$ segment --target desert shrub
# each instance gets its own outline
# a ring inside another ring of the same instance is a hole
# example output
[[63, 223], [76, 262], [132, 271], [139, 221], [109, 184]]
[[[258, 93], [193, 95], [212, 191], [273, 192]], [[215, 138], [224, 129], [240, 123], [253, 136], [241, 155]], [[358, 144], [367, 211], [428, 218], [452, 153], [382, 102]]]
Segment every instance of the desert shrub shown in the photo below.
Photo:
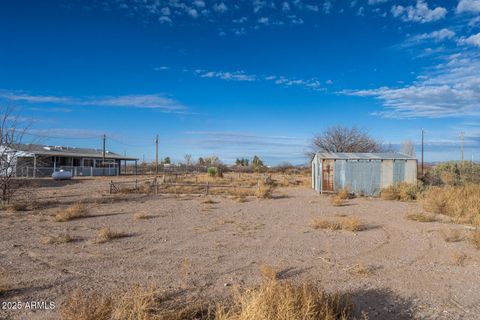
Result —
[[142, 212], [138, 212], [134, 213], [134, 219], [139, 220], [147, 219], [148, 217], [146, 213]]
[[380, 194], [382, 199], [387, 200], [392, 200], [409, 201], [416, 200], [425, 189], [422, 183], [413, 184], [402, 182], [382, 189]]
[[7, 277], [4, 273], [0, 272], [0, 296], [5, 293], [10, 289], [9, 283]]
[[218, 172], [216, 167], [209, 167], [207, 170], [208, 175], [211, 177], [215, 177], [217, 176], [217, 172]]
[[422, 196], [422, 202], [423, 208], [427, 211], [447, 215], [453, 217], [457, 223], [466, 223], [479, 226], [480, 224], [480, 185], [476, 184], [467, 184], [460, 186], [430, 187]]
[[464, 161], [463, 163], [459, 161], [449, 161], [441, 163], [434, 168], [427, 171], [423, 179], [426, 184], [436, 186], [446, 185], [455, 186], [470, 183], [480, 183], [480, 165], [471, 161]]
[[339, 190], [337, 194], [338, 198], [339, 198], [343, 200], [349, 199], [350, 197], [350, 192], [348, 188], [343, 188]]
[[467, 255], [461, 252], [457, 251], [452, 251], [454, 252], [450, 252], [450, 259], [452, 262], [454, 264], [458, 266], [463, 266], [467, 257]]
[[88, 210], [85, 204], [78, 202], [66, 208], [59, 210], [54, 216], [54, 220], [58, 222], [63, 222], [70, 221], [70, 220], [82, 218], [88, 215]]
[[120, 232], [114, 231], [107, 227], [103, 227], [105, 228], [101, 228], [98, 232], [96, 240], [95, 238], [95, 243], [99, 244], [107, 242], [112, 240], [115, 239], [121, 238], [126, 236], [126, 234], [122, 232]]
[[357, 217], [353, 216], [340, 216], [333, 218], [319, 218], [313, 219], [310, 225], [312, 228], [316, 229], [345, 230], [354, 232], [357, 231], [361, 231], [365, 229], [363, 222]]
[[60, 320], [108, 320], [112, 319], [133, 320], [151, 320], [155, 319], [170, 320], [188, 320], [192, 319], [205, 320], [251, 320], [255, 319], [268, 320], [338, 320], [349, 319], [352, 311], [352, 305], [347, 295], [330, 294], [311, 284], [296, 285], [292, 283], [269, 280], [258, 286], [235, 290], [234, 294], [229, 298], [214, 304], [207, 301], [188, 299], [174, 299], [175, 295], [161, 292], [154, 287], [143, 287], [138, 285], [122, 290], [118, 290], [108, 293], [99, 293], [76, 290], [60, 305]]
[[409, 220], [420, 222], [433, 222], [437, 221], [436, 217], [434, 215], [421, 213], [411, 212], [406, 214], [405, 218]]
[[446, 242], [458, 242], [463, 240], [463, 237], [460, 231], [455, 229], [451, 229], [449, 230], [443, 230], [442, 229], [441, 234], [443, 238]]
[[58, 235], [50, 235], [44, 238], [42, 241], [43, 244], [61, 244], [68, 243], [74, 241], [74, 238], [67, 234], [62, 234]]
[[473, 232], [471, 237], [471, 241], [476, 248], [480, 249], [480, 230], [477, 230]]
[[330, 198], [330, 203], [334, 206], [342, 206], [344, 203], [344, 201], [340, 196], [336, 195]]
[[272, 198], [274, 189], [272, 185], [268, 184], [261, 180], [258, 183], [257, 191], [256, 192], [256, 197], [262, 199], [268, 199]]

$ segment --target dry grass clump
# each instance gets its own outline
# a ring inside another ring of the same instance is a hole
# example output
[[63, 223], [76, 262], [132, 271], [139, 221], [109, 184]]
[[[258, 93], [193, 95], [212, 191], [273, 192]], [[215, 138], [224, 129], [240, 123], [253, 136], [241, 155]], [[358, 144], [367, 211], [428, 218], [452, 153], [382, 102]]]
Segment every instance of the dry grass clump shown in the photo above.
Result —
[[112, 319], [133, 320], [151, 320], [155, 319], [170, 320], [188, 320], [192, 319], [207, 320], [307, 320], [345, 320], [351, 317], [352, 305], [346, 295], [329, 294], [310, 284], [298, 285], [288, 282], [281, 282], [272, 280], [265, 282], [258, 286], [244, 289], [237, 289], [230, 298], [221, 302], [214, 304], [197, 300], [175, 299], [173, 295], [162, 293], [154, 287], [133, 286], [127, 290], [111, 292], [110, 294], [102, 294], [76, 290], [67, 298], [60, 308], [60, 320], [108, 320]]
[[447, 230], [443, 230], [442, 229], [441, 234], [443, 238], [446, 242], [458, 242], [463, 240], [463, 237], [460, 231], [455, 229], [449, 229]]
[[310, 225], [312, 228], [316, 229], [345, 230], [354, 232], [361, 231], [365, 229], [363, 222], [357, 217], [353, 216], [348, 216], [344, 217], [338, 216], [332, 219], [322, 218], [317, 218], [312, 221]]
[[201, 202], [204, 204], [214, 204], [216, 203], [212, 198], [208, 197], [207, 197]]
[[74, 241], [74, 238], [67, 234], [62, 234], [58, 235], [50, 235], [42, 239], [42, 243], [45, 244], [62, 244], [72, 242]]
[[362, 262], [356, 264], [350, 271], [352, 274], [360, 276], [365, 277], [372, 275], [374, 272], [374, 268], [371, 266], [367, 265]]
[[114, 231], [107, 227], [105, 227], [100, 229], [95, 240], [95, 243], [99, 244], [104, 243], [109, 241], [127, 236], [126, 234], [122, 232], [118, 232]]
[[239, 290], [234, 294], [232, 306], [226, 308], [221, 306], [217, 308], [215, 319], [222, 320], [251, 320], [255, 319], [270, 320], [322, 320], [349, 319], [351, 313], [352, 305], [347, 297], [336, 294], [328, 294], [319, 288], [309, 284], [297, 285], [290, 282], [282, 282], [273, 280], [264, 282], [260, 286], [243, 290]]
[[139, 220], [147, 219], [148, 217], [148, 215], [143, 212], [137, 212], [133, 214], [134, 218], [134, 219]]
[[471, 240], [471, 241], [476, 248], [480, 249], [480, 230], [476, 230], [472, 233]]
[[29, 210], [29, 204], [26, 202], [18, 202], [16, 203], [11, 203], [7, 205], [5, 207], [7, 211], [12, 213]]
[[454, 251], [450, 253], [450, 258], [453, 264], [457, 265], [458, 266], [462, 266], [464, 265], [467, 258], [467, 255], [461, 252], [455, 251]]
[[7, 276], [3, 273], [0, 272], [0, 296], [5, 293], [10, 289], [10, 287], [8, 283]]
[[399, 183], [382, 189], [380, 195], [382, 199], [387, 200], [392, 200], [409, 201], [416, 200], [419, 195], [423, 190], [423, 186], [418, 184], [412, 184], [404, 182], [403, 183]]
[[350, 192], [348, 188], [342, 188], [338, 193], [337, 195], [339, 199], [345, 200], [350, 198]]
[[428, 214], [419, 213], [411, 212], [406, 214], [405, 218], [409, 220], [420, 222], [433, 222], [437, 221], [437, 219], [434, 215]]
[[273, 195], [273, 186], [262, 181], [260, 181], [255, 195], [256, 195], [257, 198], [264, 199], [271, 199]]
[[476, 184], [469, 184], [462, 186], [456, 186], [434, 187], [425, 192], [422, 198], [422, 202], [424, 209], [430, 212], [442, 214], [450, 216], [454, 218], [456, 222], [472, 224], [473, 225], [480, 226], [480, 185]]
[[344, 199], [337, 195], [335, 196], [330, 198], [330, 203], [334, 206], [342, 206], [344, 203]]
[[262, 265], [260, 268], [260, 272], [264, 279], [272, 281], [278, 280], [278, 273], [276, 269], [270, 266], [266, 265]]
[[78, 219], [84, 217], [88, 215], [88, 210], [85, 204], [78, 202], [64, 209], [58, 211], [54, 216], [54, 220], [58, 222], [64, 222], [69, 221], [74, 219]]

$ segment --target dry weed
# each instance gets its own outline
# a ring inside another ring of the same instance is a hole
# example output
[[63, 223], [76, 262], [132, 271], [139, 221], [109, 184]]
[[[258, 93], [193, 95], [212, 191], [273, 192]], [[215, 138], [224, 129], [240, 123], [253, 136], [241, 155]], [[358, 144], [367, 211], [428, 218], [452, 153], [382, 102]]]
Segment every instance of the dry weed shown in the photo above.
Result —
[[58, 235], [50, 235], [42, 239], [42, 243], [45, 244], [62, 244], [72, 242], [74, 241], [74, 238], [67, 234], [62, 234]]
[[473, 225], [480, 226], [480, 184], [468, 184], [463, 186], [432, 187], [426, 192], [422, 198], [422, 202], [424, 209], [430, 212], [442, 214], [450, 216], [454, 218], [456, 222], [472, 224]]
[[392, 200], [409, 201], [416, 200], [419, 195], [423, 189], [423, 186], [419, 184], [411, 184], [403, 182], [404, 183], [399, 183], [382, 189], [380, 195], [382, 199], [387, 200]]
[[121, 238], [126, 236], [126, 234], [122, 232], [118, 232], [114, 231], [107, 227], [105, 227], [100, 229], [95, 240], [95, 243], [99, 244], [107, 242], [116, 239]]
[[446, 229], [448, 230], [443, 230], [442, 229], [441, 234], [443, 238], [446, 242], [458, 242], [463, 240], [463, 237], [460, 231], [455, 229]]
[[136, 212], [134, 215], [134, 219], [136, 220], [140, 220], [147, 219], [148, 217], [148, 215], [143, 212]]
[[215, 204], [216, 202], [212, 199], [210, 197], [206, 197], [202, 202], [204, 204]]
[[260, 272], [263, 277], [265, 280], [274, 281], [278, 280], [278, 273], [276, 269], [268, 265], [264, 265], [260, 266]]
[[406, 214], [405, 218], [409, 220], [420, 222], [433, 222], [437, 221], [437, 219], [434, 215], [419, 213], [411, 212]]
[[260, 181], [256, 192], [256, 197], [262, 199], [271, 199], [273, 195], [273, 186], [265, 183], [266, 182]]
[[467, 255], [461, 252], [455, 251], [454, 251], [450, 253], [450, 258], [453, 264], [454, 264], [458, 266], [463, 266], [467, 258]]
[[74, 219], [78, 219], [84, 217], [88, 215], [88, 210], [85, 204], [79, 202], [72, 205], [64, 209], [58, 211], [54, 216], [54, 220], [58, 222], [64, 222], [69, 221]]
[[4, 273], [0, 272], [0, 296], [6, 292], [10, 289], [9, 283], [7, 277]]
[[480, 230], [476, 230], [472, 233], [471, 240], [471, 241], [476, 248], [480, 249]]
[[365, 277], [372, 275], [374, 272], [374, 268], [371, 266], [367, 265], [362, 262], [356, 264], [350, 271], [352, 274], [360, 276]]
[[341, 199], [344, 200], [346, 200], [350, 198], [350, 192], [348, 188], [343, 188], [338, 192], [337, 196]]
[[317, 218], [312, 221], [310, 225], [312, 228], [316, 229], [345, 230], [354, 232], [359, 231], [365, 230], [365, 226], [362, 221], [358, 217], [352, 216], [338, 216], [334, 218]]
[[334, 206], [342, 206], [344, 203], [344, 199], [337, 195], [338, 196], [331, 197], [330, 199], [330, 203]]

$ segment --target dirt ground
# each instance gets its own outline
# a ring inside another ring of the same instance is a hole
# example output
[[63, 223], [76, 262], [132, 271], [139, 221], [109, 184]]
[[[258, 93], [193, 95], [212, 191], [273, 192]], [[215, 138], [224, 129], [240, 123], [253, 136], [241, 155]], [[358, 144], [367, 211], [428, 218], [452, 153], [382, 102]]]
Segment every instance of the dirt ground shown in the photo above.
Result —
[[[355, 316], [360, 317], [364, 312], [371, 319], [478, 319], [480, 312], [480, 252], [467, 240], [447, 243], [441, 235], [447, 230], [456, 229], [466, 238], [471, 230], [466, 226], [443, 222], [417, 222], [404, 219], [407, 211], [421, 211], [418, 204], [362, 198], [348, 200], [344, 206], [335, 207], [330, 204], [329, 197], [318, 195], [306, 186], [276, 189], [274, 199], [263, 200], [248, 198], [246, 202], [237, 202], [225, 196], [212, 196], [213, 203], [203, 203], [204, 197], [183, 195], [123, 195], [118, 199], [112, 199], [108, 192], [108, 179], [84, 179], [69, 183], [49, 182], [35, 190], [36, 197], [68, 203], [82, 199], [86, 200], [90, 213], [89, 217], [65, 222], [53, 222], [50, 216], [59, 206], [33, 211], [10, 214], [0, 211], [0, 268], [8, 277], [12, 288], [0, 297], [0, 301], [53, 301], [58, 306], [72, 290], [79, 287], [101, 290], [109, 290], [135, 283], [152, 284], [181, 296], [226, 297], [235, 285], [256, 285], [262, 280], [259, 270], [262, 265], [273, 266], [279, 273], [279, 278], [297, 282], [314, 281], [329, 291], [349, 292], [355, 305]], [[357, 216], [367, 225], [366, 230], [358, 232], [313, 229], [309, 225], [314, 218], [339, 216]], [[56, 310], [0, 310], [0, 319], [57, 319]], [[100, 245], [93, 242], [101, 227], [123, 232], [129, 235]], [[75, 238], [74, 242], [55, 245], [42, 243], [42, 237], [66, 233]], [[134, 219], [134, 213], [146, 213], [147, 219]], [[455, 257], [464, 254], [465, 260], [460, 264]]]

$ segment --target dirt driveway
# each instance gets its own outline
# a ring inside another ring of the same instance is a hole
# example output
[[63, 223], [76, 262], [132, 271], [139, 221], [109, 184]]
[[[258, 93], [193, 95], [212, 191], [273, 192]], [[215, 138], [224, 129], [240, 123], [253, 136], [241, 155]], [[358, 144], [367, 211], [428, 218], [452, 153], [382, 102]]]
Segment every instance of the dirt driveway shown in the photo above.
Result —
[[[466, 226], [437, 222], [423, 223], [405, 220], [405, 212], [419, 210], [417, 204], [360, 198], [349, 200], [343, 207], [333, 207], [326, 196], [316, 195], [311, 189], [301, 187], [278, 190], [276, 199], [264, 200], [250, 199], [243, 204], [224, 197], [212, 197], [213, 203], [202, 203], [203, 198], [188, 196], [158, 196], [132, 197], [126, 201], [89, 203], [90, 217], [66, 222], [53, 222], [49, 216], [56, 208], [0, 217], [0, 271], [7, 273], [13, 289], [0, 297], [0, 301], [54, 301], [57, 307], [73, 289], [78, 287], [108, 290], [134, 283], [154, 283], [163, 289], [189, 295], [220, 297], [230, 293], [232, 286], [257, 284], [261, 279], [259, 268], [263, 265], [275, 266], [281, 279], [319, 282], [327, 291], [349, 291], [356, 306], [355, 312], [358, 317], [364, 312], [372, 319], [477, 319], [480, 312], [480, 251], [467, 241], [446, 242], [441, 233], [456, 228], [465, 237], [470, 231]], [[368, 228], [360, 232], [316, 230], [309, 226], [314, 217], [333, 217], [337, 215], [359, 216]], [[0, 310], [0, 318], [15, 319], [56, 319], [55, 311], [28, 311]], [[65, 193], [87, 190], [92, 197], [103, 198], [99, 183], [85, 182], [60, 188]], [[103, 226], [129, 235], [100, 245], [92, 242], [98, 231]], [[42, 244], [44, 236], [66, 233], [75, 238], [74, 242], [56, 245]], [[134, 219], [134, 213], [146, 213], [147, 219]]]

